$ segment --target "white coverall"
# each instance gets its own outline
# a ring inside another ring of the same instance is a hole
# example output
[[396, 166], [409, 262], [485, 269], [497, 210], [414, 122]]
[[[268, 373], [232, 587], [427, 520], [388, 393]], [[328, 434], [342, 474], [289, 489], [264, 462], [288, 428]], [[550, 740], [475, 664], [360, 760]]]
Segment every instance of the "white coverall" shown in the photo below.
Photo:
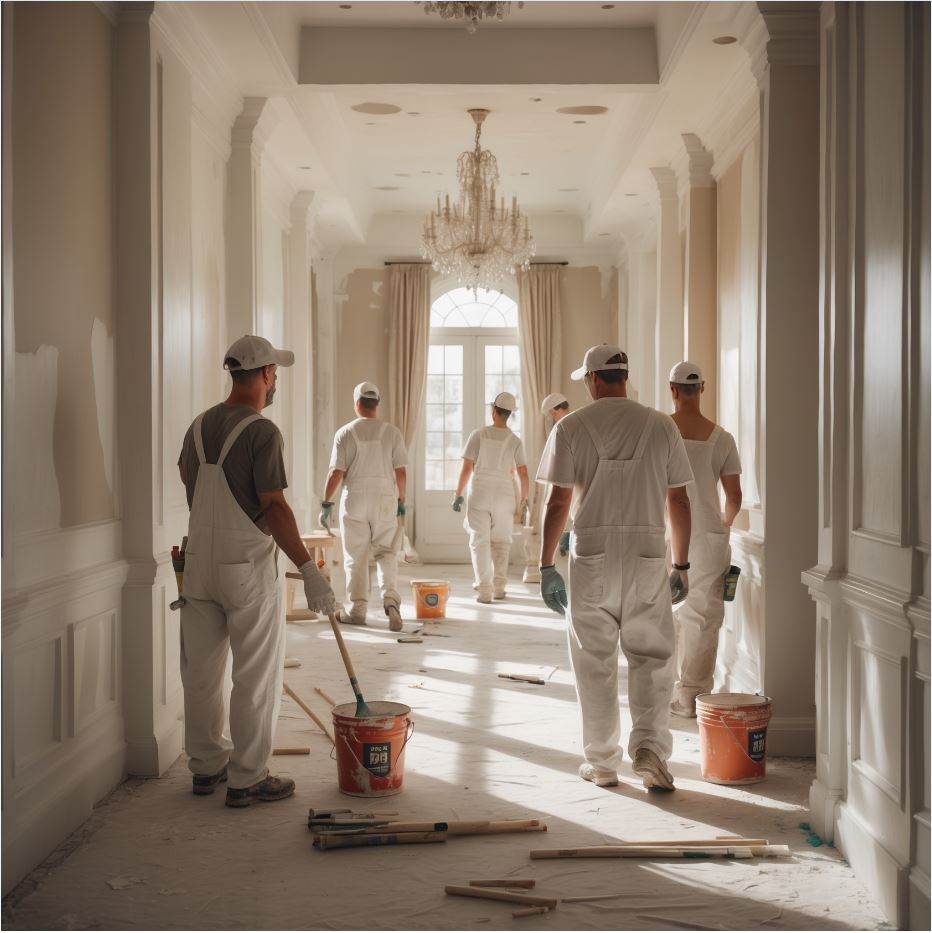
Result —
[[664, 509], [667, 487], [684, 485], [692, 478], [679, 432], [671, 418], [626, 398], [607, 398], [595, 402], [562, 419], [550, 436], [538, 473], [538, 480], [575, 488], [574, 533], [570, 552], [568, 582], [568, 641], [582, 717], [584, 757], [599, 770], [617, 771], [621, 762], [618, 669], [619, 642], [627, 660], [629, 707], [633, 725], [627, 748], [632, 759], [639, 748], [649, 748], [665, 761], [671, 756], [672, 740], [668, 725], [674, 674], [674, 626], [665, 556]]
[[464, 527], [469, 534], [469, 544], [478, 595], [483, 598], [504, 594], [507, 579], [510, 551], [517, 501], [511, 472], [513, 467], [525, 465], [522, 441], [508, 428], [487, 426], [473, 433], [464, 449], [463, 456], [476, 461], [467, 492]]
[[720, 476], [741, 473], [740, 462], [733, 437], [717, 425], [706, 441], [684, 440], [695, 481], [687, 487], [691, 507], [692, 529], [689, 550], [689, 592], [685, 602], [676, 611], [678, 681], [675, 690], [675, 700], [682, 706], [693, 707], [696, 695], [712, 691], [720, 628], [724, 618], [724, 576], [731, 563], [729, 529], [723, 526], [718, 486]]
[[[340, 510], [340, 521], [348, 596], [352, 603], [352, 616], [366, 616], [370, 586], [369, 569], [370, 549], [377, 566], [377, 579], [384, 607], [400, 607], [400, 596], [397, 587], [397, 552], [395, 544], [398, 527], [397, 505], [398, 495], [389, 432], [398, 430], [388, 423], [369, 419], [359, 419], [348, 427], [357, 451], [346, 471]], [[374, 439], [363, 439], [361, 422], [379, 426]]]
[[[273, 539], [258, 529], [234, 498], [223, 471], [223, 462], [242, 431], [262, 416], [257, 414], [241, 420], [227, 437], [216, 464], [206, 463], [200, 417], [192, 427], [199, 463], [189, 523], [184, 576], [185, 605], [181, 608], [181, 675], [184, 688], [185, 744], [192, 773], [212, 776], [227, 766], [230, 787], [246, 788], [265, 778], [281, 696], [285, 640], [277, 548]], [[222, 688], [229, 649], [233, 656], [229, 719], [232, 745], [223, 737], [225, 715]]]

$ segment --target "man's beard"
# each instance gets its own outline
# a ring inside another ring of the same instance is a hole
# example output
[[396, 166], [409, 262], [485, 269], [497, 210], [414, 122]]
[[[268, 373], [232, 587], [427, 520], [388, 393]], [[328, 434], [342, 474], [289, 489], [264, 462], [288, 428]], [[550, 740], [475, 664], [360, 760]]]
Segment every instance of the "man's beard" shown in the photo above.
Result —
[[265, 405], [266, 407], [272, 404], [273, 400], [276, 390], [277, 386], [272, 386], [267, 392], [265, 400]]

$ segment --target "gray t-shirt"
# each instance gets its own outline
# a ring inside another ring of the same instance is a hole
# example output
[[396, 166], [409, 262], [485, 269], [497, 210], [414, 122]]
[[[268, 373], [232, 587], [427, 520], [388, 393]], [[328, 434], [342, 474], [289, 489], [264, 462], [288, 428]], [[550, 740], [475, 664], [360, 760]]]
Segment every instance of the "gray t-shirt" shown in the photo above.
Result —
[[[283, 439], [277, 424], [263, 417], [246, 428], [232, 446], [223, 465], [224, 474], [235, 500], [262, 532], [270, 534], [259, 499], [259, 494], [288, 488], [283, 455]], [[204, 413], [201, 427], [205, 454], [208, 463], [216, 463], [225, 440], [240, 421], [256, 413], [255, 409], [245, 405], [231, 405], [224, 402], [209, 409]], [[199, 463], [191, 425], [186, 433], [178, 463], [183, 468], [189, 508], [192, 507]]]

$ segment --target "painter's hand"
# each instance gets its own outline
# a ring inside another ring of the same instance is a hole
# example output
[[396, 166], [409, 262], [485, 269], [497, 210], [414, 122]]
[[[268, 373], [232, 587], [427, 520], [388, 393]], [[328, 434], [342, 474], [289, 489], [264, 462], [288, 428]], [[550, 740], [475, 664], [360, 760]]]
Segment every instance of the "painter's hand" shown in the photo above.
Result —
[[320, 527], [330, 532], [330, 527], [331, 515], [334, 504], [333, 502], [321, 502], [321, 511], [318, 519]]
[[309, 560], [298, 568], [303, 578], [305, 594], [309, 610], [319, 613], [329, 615], [336, 611], [336, 605], [334, 593], [328, 581], [319, 570], [314, 560]]
[[553, 565], [540, 567], [541, 577], [541, 595], [546, 605], [557, 614], [564, 615], [567, 604], [567, 595], [564, 581], [562, 577]]
[[670, 574], [669, 580], [671, 593], [672, 602], [674, 606], [683, 602], [686, 598], [689, 591], [688, 572], [674, 569]]
[[464, 503], [464, 497], [461, 495], [456, 495], [452, 504], [452, 507], [455, 512], [460, 512]]

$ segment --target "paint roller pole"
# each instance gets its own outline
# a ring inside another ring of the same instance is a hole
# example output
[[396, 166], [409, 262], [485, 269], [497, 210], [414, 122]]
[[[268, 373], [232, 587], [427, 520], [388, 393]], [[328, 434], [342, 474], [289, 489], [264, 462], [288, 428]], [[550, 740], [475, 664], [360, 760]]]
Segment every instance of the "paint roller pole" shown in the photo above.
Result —
[[334, 613], [330, 613], [328, 617], [341, 655], [357, 702], [355, 714], [356, 718], [373, 718], [374, 715], [365, 702], [360, 689], [350, 657], [347, 650]]

